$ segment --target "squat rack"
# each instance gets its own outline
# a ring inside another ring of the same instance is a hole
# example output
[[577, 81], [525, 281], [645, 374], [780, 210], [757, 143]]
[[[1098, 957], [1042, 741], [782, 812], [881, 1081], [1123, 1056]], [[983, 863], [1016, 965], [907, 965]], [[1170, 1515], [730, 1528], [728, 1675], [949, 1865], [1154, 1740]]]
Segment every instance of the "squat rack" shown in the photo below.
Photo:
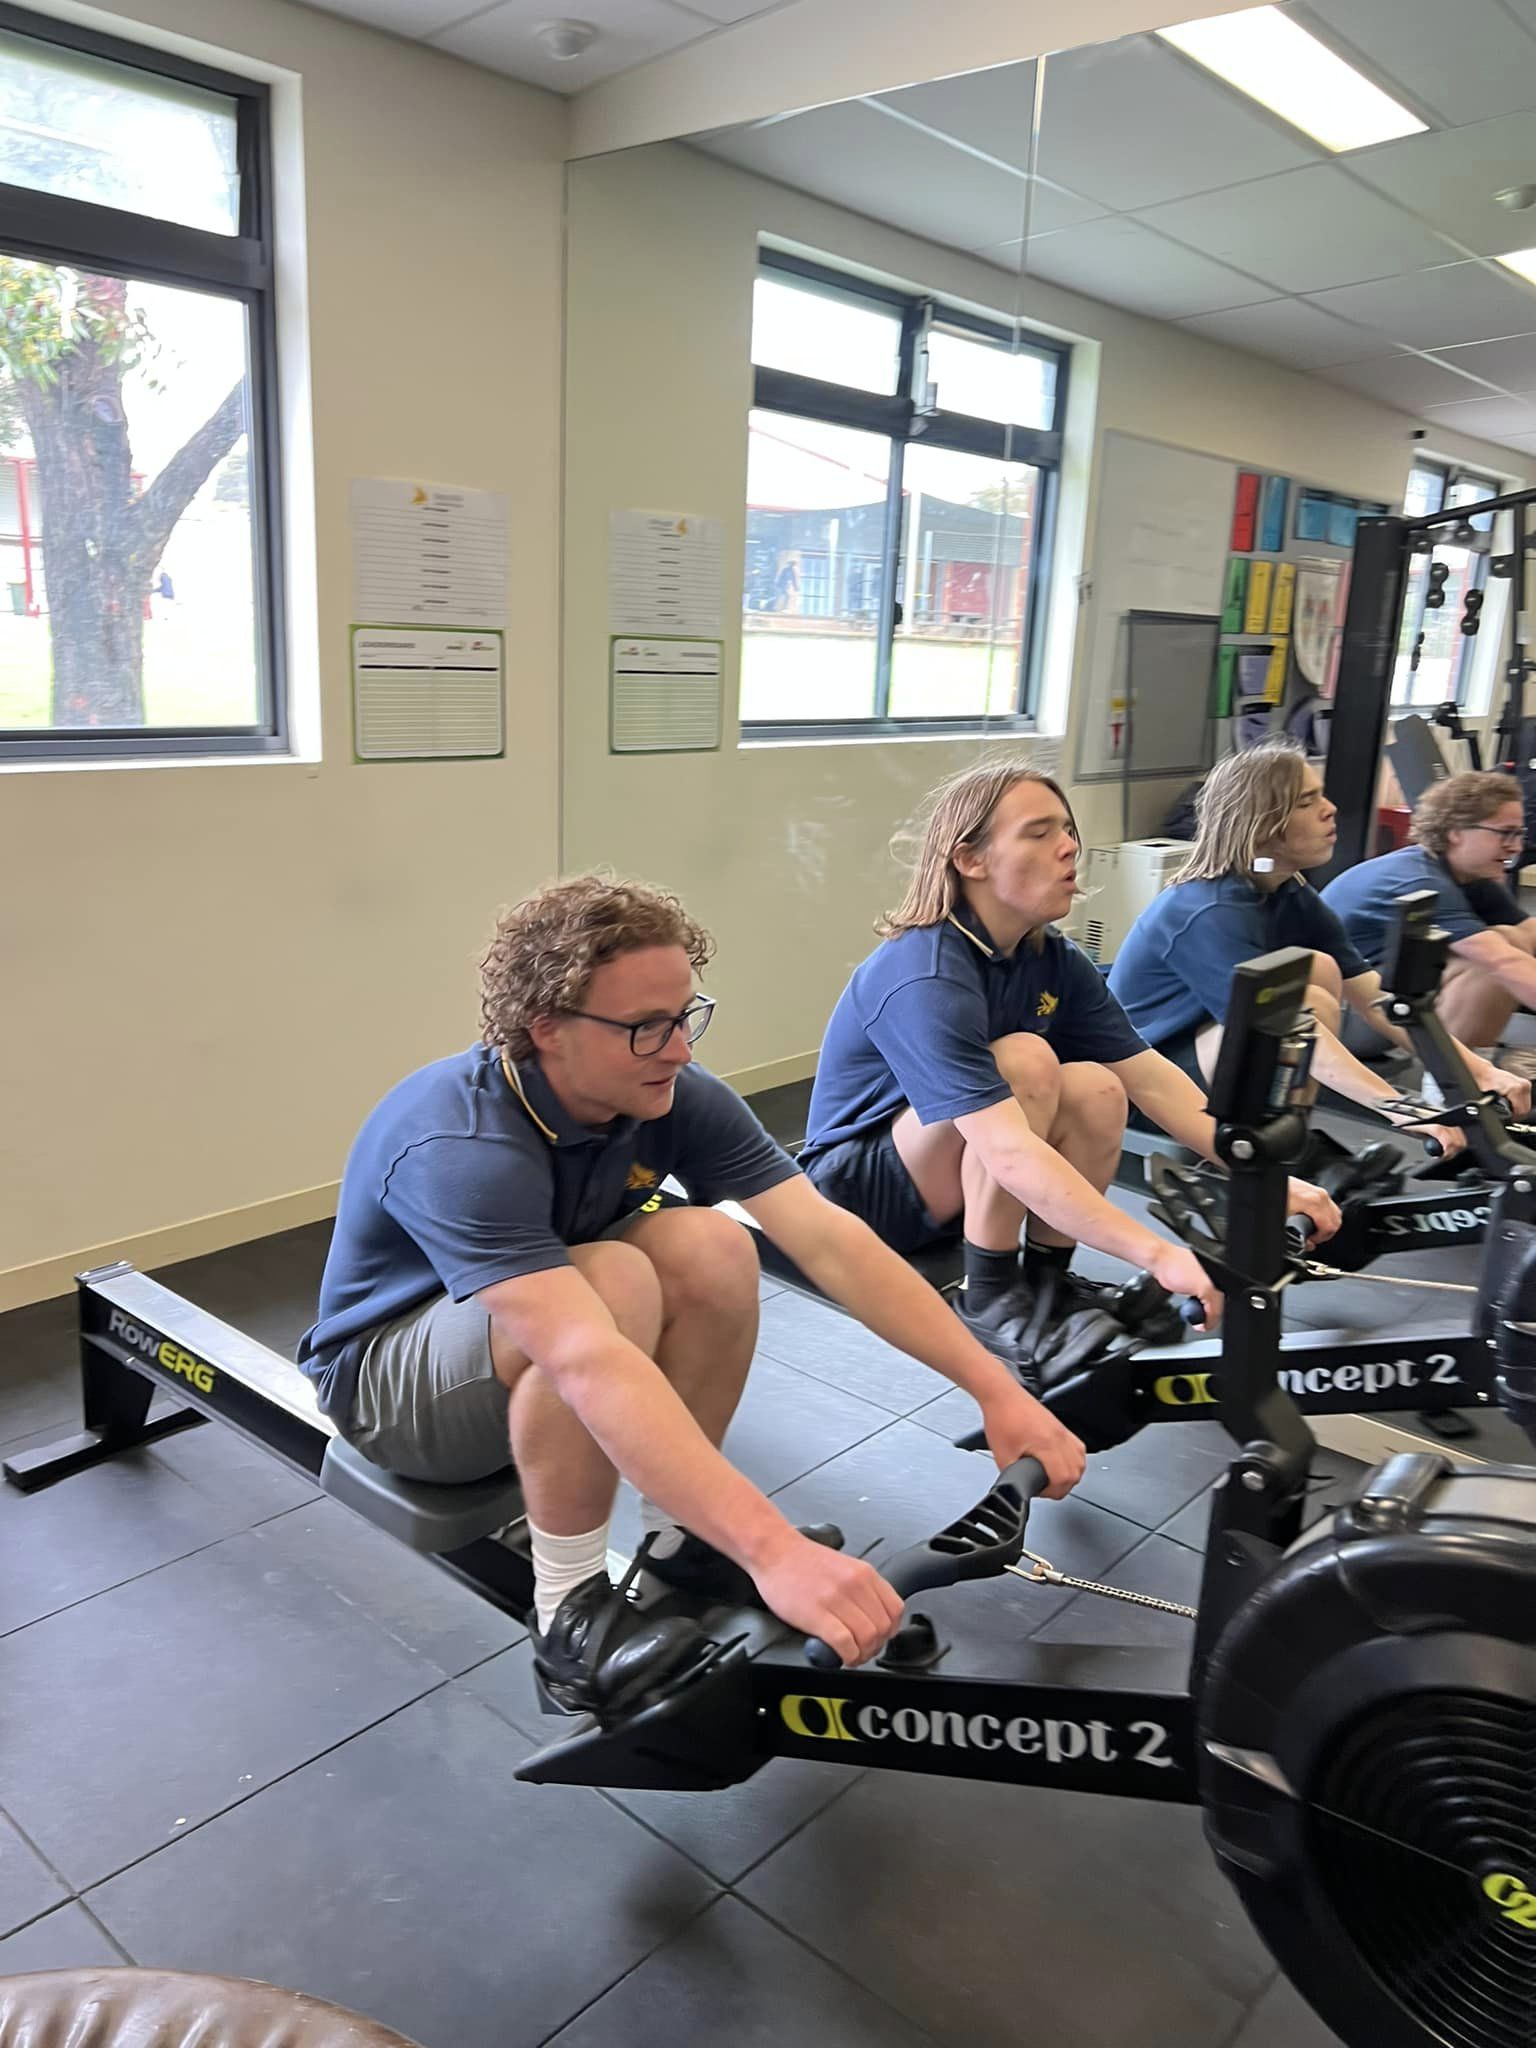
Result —
[[1524, 714], [1524, 684], [1536, 669], [1526, 637], [1526, 579], [1530, 557], [1536, 554], [1536, 529], [1527, 512], [1536, 502], [1536, 489], [1527, 489], [1413, 518], [1391, 515], [1360, 520], [1331, 719], [1325, 792], [1337, 811], [1337, 843], [1326, 873], [1331, 877], [1370, 855], [1379, 765], [1385, 735], [1411, 556], [1433, 547], [1435, 528], [1467, 525], [1476, 517], [1509, 512], [1514, 533], [1510, 551], [1492, 556], [1489, 574], [1512, 581], [1508, 654], [1504, 666], [1505, 699], [1497, 727], [1496, 766], [1513, 767], [1513, 745]]

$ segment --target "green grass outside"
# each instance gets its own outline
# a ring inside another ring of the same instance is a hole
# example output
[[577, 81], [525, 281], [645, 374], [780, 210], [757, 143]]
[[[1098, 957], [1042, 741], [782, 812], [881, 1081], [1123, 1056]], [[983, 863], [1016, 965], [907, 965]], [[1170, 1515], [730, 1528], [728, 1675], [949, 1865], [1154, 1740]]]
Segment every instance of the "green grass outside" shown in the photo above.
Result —
[[[255, 666], [248, 629], [243, 635], [237, 622], [210, 620], [207, 614], [171, 615], [145, 622], [145, 722], [150, 727], [251, 725], [256, 719]], [[48, 619], [0, 615], [0, 729], [45, 729], [49, 726], [52, 662]]]

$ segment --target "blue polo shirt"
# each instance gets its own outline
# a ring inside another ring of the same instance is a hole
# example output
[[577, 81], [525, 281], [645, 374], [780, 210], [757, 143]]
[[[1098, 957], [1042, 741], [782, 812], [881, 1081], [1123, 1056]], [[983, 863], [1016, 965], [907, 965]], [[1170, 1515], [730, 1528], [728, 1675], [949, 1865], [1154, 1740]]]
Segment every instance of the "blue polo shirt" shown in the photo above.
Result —
[[344, 1422], [353, 1401], [361, 1355], [372, 1332], [437, 1293], [462, 1301], [499, 1282], [568, 1264], [571, 1245], [589, 1242], [651, 1200], [663, 1180], [674, 1175], [697, 1204], [748, 1199], [794, 1176], [799, 1169], [728, 1086], [696, 1064], [679, 1070], [671, 1111], [654, 1121], [617, 1118], [598, 1128], [577, 1123], [561, 1106], [535, 1059], [507, 1068], [493, 1049], [480, 1045], [420, 1069], [396, 1086], [366, 1119], [345, 1167], [333, 1237], [322, 1280], [318, 1319], [298, 1345], [298, 1362], [316, 1383], [322, 1410]]
[[1397, 898], [1427, 889], [1435, 893], [1434, 919], [1448, 934], [1453, 945], [1494, 925], [1521, 922], [1524, 912], [1501, 884], [1484, 882], [1459, 885], [1442, 860], [1423, 847], [1414, 845], [1354, 865], [1326, 885], [1322, 899], [1341, 919], [1354, 944], [1378, 970], [1395, 936], [1398, 918]]
[[1235, 968], [1281, 947], [1301, 947], [1333, 957], [1345, 982], [1369, 970], [1339, 919], [1312, 886], [1297, 876], [1268, 892], [1243, 875], [1180, 882], [1163, 891], [1134, 922], [1110, 971], [1109, 984], [1138, 1031], [1156, 1048], [1225, 1017]]
[[1095, 967], [1075, 945], [1048, 926], [1038, 950], [1026, 939], [1007, 955], [998, 948], [968, 905], [943, 922], [890, 937], [854, 971], [829, 1020], [813, 1087], [803, 1164], [842, 1142], [880, 1130], [909, 1104], [924, 1125], [981, 1111], [1011, 1095], [989, 1046], [1000, 1037], [1024, 1031], [1045, 1038], [1061, 1061], [1119, 1062], [1147, 1049]]

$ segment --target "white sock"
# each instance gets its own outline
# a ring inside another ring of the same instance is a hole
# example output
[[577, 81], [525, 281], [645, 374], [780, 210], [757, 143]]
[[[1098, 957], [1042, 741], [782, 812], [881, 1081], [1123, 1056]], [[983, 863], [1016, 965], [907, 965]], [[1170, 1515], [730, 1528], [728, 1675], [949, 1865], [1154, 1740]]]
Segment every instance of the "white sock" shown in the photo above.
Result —
[[1426, 1071], [1422, 1077], [1419, 1092], [1427, 1103], [1434, 1108], [1445, 1108], [1446, 1098], [1440, 1085], [1431, 1074]]
[[642, 1495], [640, 1506], [640, 1521], [642, 1540], [648, 1535], [655, 1537], [649, 1554], [660, 1557], [667, 1557], [674, 1553], [683, 1539], [684, 1532], [670, 1514]]
[[590, 1532], [568, 1536], [554, 1535], [540, 1530], [530, 1519], [528, 1524], [535, 1580], [535, 1604], [538, 1633], [546, 1633], [557, 1609], [566, 1596], [599, 1573], [607, 1577], [607, 1546], [609, 1526], [607, 1521]]

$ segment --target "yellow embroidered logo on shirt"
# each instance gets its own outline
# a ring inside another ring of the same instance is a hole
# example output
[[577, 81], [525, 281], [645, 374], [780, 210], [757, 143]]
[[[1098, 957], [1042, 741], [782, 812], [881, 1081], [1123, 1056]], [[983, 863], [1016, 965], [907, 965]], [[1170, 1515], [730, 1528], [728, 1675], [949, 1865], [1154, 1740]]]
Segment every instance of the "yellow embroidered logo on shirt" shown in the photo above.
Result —
[[626, 1185], [629, 1190], [651, 1189], [657, 1185], [658, 1177], [656, 1171], [636, 1161], [630, 1167]]
[[1058, 1007], [1059, 999], [1055, 993], [1047, 991], [1040, 995], [1035, 1014], [1040, 1017], [1050, 1017], [1055, 1013]]

